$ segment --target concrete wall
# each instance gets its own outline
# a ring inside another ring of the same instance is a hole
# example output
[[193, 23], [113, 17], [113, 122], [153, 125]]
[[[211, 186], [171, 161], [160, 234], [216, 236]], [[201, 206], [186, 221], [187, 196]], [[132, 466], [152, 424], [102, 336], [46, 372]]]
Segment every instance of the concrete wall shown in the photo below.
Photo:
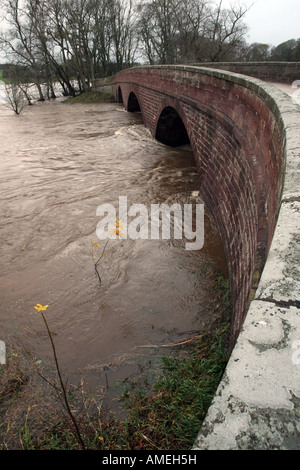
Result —
[[155, 134], [160, 115], [167, 106], [173, 107], [181, 117], [190, 139], [198, 168], [201, 196], [214, 215], [224, 244], [230, 275], [232, 298], [232, 337], [235, 345], [226, 371], [204, 424], [195, 443], [195, 449], [223, 449], [298, 448], [300, 439], [299, 413], [300, 393], [300, 352], [299, 273], [299, 223], [300, 187], [299, 168], [300, 146], [300, 107], [292, 102], [292, 98], [270, 85], [236, 74], [195, 67], [172, 66], [137, 68], [122, 72], [113, 79], [116, 98], [121, 90], [125, 108], [131, 92], [136, 96], [146, 125]]
[[198, 66], [229, 71], [236, 73], [242, 74], [268, 81], [288, 83], [292, 83], [296, 80], [300, 80], [300, 62], [218, 62], [214, 62], [212, 63], [205, 63], [197, 64]]

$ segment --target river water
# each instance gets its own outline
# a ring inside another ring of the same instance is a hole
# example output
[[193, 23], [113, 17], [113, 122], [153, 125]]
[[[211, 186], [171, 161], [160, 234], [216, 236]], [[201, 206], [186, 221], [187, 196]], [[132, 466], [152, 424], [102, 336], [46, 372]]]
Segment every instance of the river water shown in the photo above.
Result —
[[[214, 267], [226, 274], [226, 265], [221, 241], [209, 215], [205, 212], [205, 244], [200, 251], [187, 251], [182, 240], [109, 240], [100, 263], [101, 285], [96, 275], [93, 256], [100, 257], [105, 244], [96, 238], [97, 206], [108, 202], [118, 207], [119, 196], [127, 196], [128, 204], [141, 203], [146, 205], [190, 201], [198, 186], [193, 154], [190, 148], [169, 148], [155, 141], [144, 127], [140, 113], [127, 113], [119, 103], [67, 104], [59, 100], [29, 106], [18, 116], [4, 106], [0, 106], [1, 165], [0, 180], [0, 291], [1, 295], [0, 318], [0, 340], [17, 341], [39, 361], [51, 361], [52, 354], [49, 340], [40, 314], [33, 308], [37, 303], [49, 305], [46, 314], [56, 347], [61, 368], [72, 383], [82, 377], [90, 387], [109, 385], [125, 380], [154, 365], [158, 355], [167, 351], [149, 347], [182, 341], [209, 326], [213, 319], [209, 301], [213, 294], [209, 279]], [[101, 244], [93, 249], [92, 241]]]

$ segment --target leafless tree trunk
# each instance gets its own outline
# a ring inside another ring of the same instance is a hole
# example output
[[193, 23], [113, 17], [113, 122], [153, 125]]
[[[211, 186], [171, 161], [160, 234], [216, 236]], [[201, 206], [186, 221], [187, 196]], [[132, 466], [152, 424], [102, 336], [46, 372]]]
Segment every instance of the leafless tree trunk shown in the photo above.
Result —
[[218, 61], [224, 50], [234, 47], [241, 43], [247, 31], [247, 26], [244, 24], [243, 19], [246, 13], [250, 9], [240, 4], [224, 9], [222, 7], [222, 0], [220, 0], [218, 5], [214, 10], [211, 16], [208, 37], [210, 44], [210, 61]]
[[10, 29], [8, 33], [0, 37], [0, 43], [6, 50], [10, 56], [18, 59], [18, 62], [25, 66], [30, 66], [31, 68], [34, 81], [39, 93], [39, 98], [42, 102], [44, 99], [41, 86], [41, 80], [40, 65], [38, 61], [38, 52], [36, 46], [36, 39], [34, 35], [32, 25], [28, 22], [27, 11], [20, 6], [19, 0], [7, 0], [3, 3], [6, 8], [7, 14], [6, 18], [10, 26]]
[[27, 103], [26, 97], [20, 86], [17, 84], [7, 84], [6, 82], [5, 86], [6, 94], [6, 106], [13, 110], [17, 115], [19, 115]]
[[74, 79], [78, 81], [78, 87], [81, 92], [87, 91], [95, 79], [133, 64], [139, 53], [152, 64], [186, 63], [206, 60], [215, 61], [232, 57], [239, 48], [244, 47], [243, 41], [246, 31], [243, 19], [248, 9], [238, 3], [229, 8], [223, 8], [222, 0], [216, 4], [211, 0], [130, 0], [3, 0], [10, 29], [6, 34], [0, 34], [0, 44], [6, 50], [8, 59], [27, 68], [39, 92], [39, 99], [43, 100], [42, 83], [46, 86], [47, 98], [55, 97], [53, 82], [60, 81], [65, 94], [75, 95]]
[[114, 0], [111, 4], [111, 15], [110, 19], [112, 31], [112, 42], [114, 46], [114, 50], [115, 58], [118, 69], [122, 69], [124, 65], [128, 67], [134, 59], [133, 59], [136, 46], [135, 38], [133, 29], [135, 12], [133, 0]]

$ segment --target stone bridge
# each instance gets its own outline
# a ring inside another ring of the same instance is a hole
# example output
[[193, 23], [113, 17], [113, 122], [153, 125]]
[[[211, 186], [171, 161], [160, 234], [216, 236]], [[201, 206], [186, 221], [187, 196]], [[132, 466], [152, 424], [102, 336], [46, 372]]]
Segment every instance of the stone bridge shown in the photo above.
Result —
[[213, 216], [223, 242], [229, 271], [232, 305], [231, 338], [233, 349], [223, 378], [195, 443], [194, 449], [300, 449], [300, 374], [299, 229], [300, 183], [299, 168], [300, 146], [300, 107], [293, 97], [258, 79], [234, 73], [196, 66], [153, 66], [128, 69], [113, 77], [113, 88], [116, 100], [123, 103], [128, 112], [140, 111], [145, 125], [160, 142], [173, 146], [191, 143], [198, 171], [200, 195]]

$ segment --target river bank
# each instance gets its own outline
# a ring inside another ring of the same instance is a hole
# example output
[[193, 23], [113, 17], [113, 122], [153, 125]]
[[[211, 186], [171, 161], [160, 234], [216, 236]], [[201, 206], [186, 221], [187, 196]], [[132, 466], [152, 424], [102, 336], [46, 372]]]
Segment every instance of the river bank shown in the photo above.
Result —
[[[155, 382], [150, 383], [149, 378], [141, 373], [140, 377], [123, 384], [123, 389], [118, 398], [124, 416], [102, 409], [103, 398], [107, 390], [103, 389], [90, 395], [84, 390], [83, 381], [78, 387], [68, 387], [68, 397], [71, 409], [76, 418], [85, 448], [91, 450], [190, 450], [224, 371], [228, 357], [228, 331], [230, 311], [228, 285], [220, 275], [215, 283], [215, 296], [210, 307], [218, 309], [220, 317], [211, 327], [211, 331], [202, 333], [177, 344], [167, 345], [158, 377]], [[51, 377], [46, 375], [41, 366], [30, 353], [9, 345], [7, 366], [0, 366], [0, 414], [2, 425], [0, 429], [0, 450], [75, 450], [81, 448], [73, 427], [61, 403], [61, 391], [54, 373]]]
[[[1, 122], [0, 137], [3, 142], [0, 177], [1, 189], [0, 248], [1, 272], [0, 279], [1, 299], [0, 314], [1, 338], [7, 345], [7, 365], [1, 368], [2, 391], [2, 448], [37, 448], [43, 445], [37, 436], [46, 432], [64, 434], [60, 411], [53, 403], [53, 388], [35, 370], [52, 382], [56, 378], [50, 344], [42, 321], [33, 307], [38, 303], [49, 306], [47, 316], [56, 347], [60, 365], [73, 396], [75, 392], [85, 397], [84, 404], [93, 403], [94, 418], [105, 409], [117, 414], [121, 412], [119, 398], [127, 384], [133, 384], [141, 375], [153, 385], [162, 367], [161, 359], [165, 352], [164, 345], [183, 343], [203, 332], [207, 333], [220, 317], [219, 302], [211, 303], [215, 296], [216, 271], [227, 279], [226, 263], [222, 244], [210, 214], [205, 213], [205, 237], [203, 249], [190, 252], [184, 249], [184, 240], [112, 240], [107, 247], [100, 266], [101, 285], [96, 275], [93, 256], [101, 256], [103, 246], [96, 246], [97, 206], [107, 203], [117, 205], [120, 195], [128, 197], [128, 203], [153, 204], [195, 201], [192, 195], [198, 194], [198, 178], [192, 151], [188, 148], [169, 148], [156, 141], [144, 127], [139, 113], [126, 113], [121, 105], [114, 103], [75, 103], [70, 106], [60, 99], [29, 106], [18, 116], [4, 107], [0, 108]], [[73, 401], [74, 411], [83, 410], [82, 406]], [[97, 429], [97, 445], [102, 444], [101, 435]], [[58, 442], [58, 446], [70, 445]]]

